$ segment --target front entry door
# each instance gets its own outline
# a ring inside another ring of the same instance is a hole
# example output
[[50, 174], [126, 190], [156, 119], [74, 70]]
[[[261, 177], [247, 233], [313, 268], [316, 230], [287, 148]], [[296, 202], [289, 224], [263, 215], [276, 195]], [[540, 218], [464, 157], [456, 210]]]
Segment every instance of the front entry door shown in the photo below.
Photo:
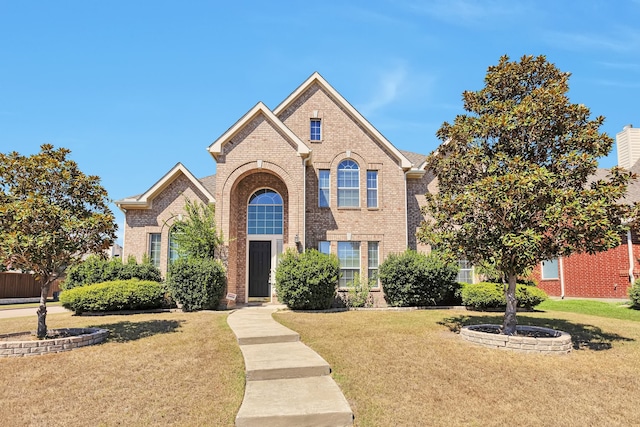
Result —
[[271, 269], [271, 241], [249, 241], [249, 298], [256, 297], [270, 297], [270, 284], [269, 284]]

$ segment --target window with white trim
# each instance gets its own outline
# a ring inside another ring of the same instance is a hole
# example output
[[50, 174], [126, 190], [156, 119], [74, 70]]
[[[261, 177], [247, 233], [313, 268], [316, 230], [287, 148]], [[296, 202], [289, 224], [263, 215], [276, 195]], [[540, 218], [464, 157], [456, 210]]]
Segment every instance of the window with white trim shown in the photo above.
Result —
[[369, 170], [367, 173], [367, 208], [378, 208], [378, 171], [373, 170]]
[[338, 207], [359, 207], [359, 166], [354, 160], [343, 160], [338, 166], [338, 177], [337, 182], [338, 194]]
[[248, 205], [247, 218], [247, 234], [279, 235], [283, 234], [283, 201], [281, 196], [273, 190], [267, 189], [262, 189], [255, 192], [251, 197]]
[[169, 236], [169, 264], [173, 263], [176, 260], [180, 258], [179, 250], [177, 241], [175, 239], [175, 235], [180, 232], [177, 226], [175, 226], [170, 229]]
[[310, 120], [310, 140], [313, 141], [321, 141], [321, 119], [313, 118], [311, 119]]
[[546, 260], [541, 263], [541, 278], [544, 280], [548, 280], [559, 279], [558, 259], [555, 258], [551, 260]]
[[319, 207], [329, 207], [330, 195], [330, 170], [319, 170], [318, 181], [319, 192], [319, 196], [318, 203]]
[[158, 268], [160, 267], [161, 243], [161, 233], [149, 233], [149, 257], [151, 264]]
[[339, 281], [339, 286], [342, 287], [352, 286], [355, 275], [360, 273], [360, 242], [347, 241], [345, 242], [338, 242], [338, 257], [340, 262], [341, 274]]
[[368, 242], [368, 279], [370, 283], [374, 280], [373, 286], [376, 287], [378, 282], [379, 253], [379, 242]]
[[469, 261], [465, 259], [459, 259], [458, 262], [459, 270], [456, 281], [460, 283], [468, 283], [473, 284], [474, 272], [473, 265]]

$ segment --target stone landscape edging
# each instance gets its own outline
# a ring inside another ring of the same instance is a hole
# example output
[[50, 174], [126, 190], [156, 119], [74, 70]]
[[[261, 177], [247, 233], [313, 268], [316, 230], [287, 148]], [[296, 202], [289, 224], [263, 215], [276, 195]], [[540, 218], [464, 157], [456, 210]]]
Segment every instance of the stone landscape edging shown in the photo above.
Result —
[[[5, 357], [12, 357], [33, 356], [68, 351], [73, 349], [96, 344], [103, 342], [109, 336], [109, 331], [105, 329], [95, 328], [63, 328], [53, 330], [56, 332], [69, 333], [71, 336], [50, 339], [22, 341], [0, 341], [0, 358]], [[0, 338], [10, 338], [13, 336], [23, 336], [25, 332], [0, 335]]]
[[571, 352], [572, 346], [571, 335], [565, 332], [543, 327], [518, 325], [516, 331], [541, 331], [553, 335], [552, 337], [543, 337], [539, 338], [514, 335], [514, 336], [479, 331], [473, 329], [482, 328], [499, 328], [499, 325], [485, 324], [481, 325], [473, 325], [463, 326], [460, 331], [462, 338], [469, 342], [489, 348], [508, 350], [525, 353], [550, 354], [567, 354]]

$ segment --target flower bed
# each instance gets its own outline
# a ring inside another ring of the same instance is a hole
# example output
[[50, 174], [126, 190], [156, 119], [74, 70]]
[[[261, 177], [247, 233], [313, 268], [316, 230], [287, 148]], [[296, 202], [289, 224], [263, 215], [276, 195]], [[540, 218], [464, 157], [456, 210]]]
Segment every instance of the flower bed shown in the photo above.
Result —
[[33, 339], [33, 334], [24, 332], [10, 334], [0, 335], [0, 357], [15, 357], [39, 355], [66, 351], [85, 346], [97, 344], [102, 342], [109, 336], [109, 331], [104, 329], [94, 328], [68, 328], [49, 331], [48, 335], [53, 334], [56, 338], [45, 339], [41, 340]]
[[570, 352], [572, 348], [571, 336], [567, 333], [547, 328], [531, 326], [517, 326], [517, 335], [513, 336], [500, 334], [500, 325], [483, 324], [481, 325], [475, 325], [465, 326], [461, 328], [460, 334], [465, 340], [485, 347], [509, 350], [527, 353], [550, 354], [566, 354]]

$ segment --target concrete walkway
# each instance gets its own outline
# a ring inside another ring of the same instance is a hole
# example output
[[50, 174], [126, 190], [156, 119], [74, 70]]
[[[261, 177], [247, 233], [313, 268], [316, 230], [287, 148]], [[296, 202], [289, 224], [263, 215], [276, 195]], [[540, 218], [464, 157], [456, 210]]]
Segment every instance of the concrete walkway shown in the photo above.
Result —
[[[30, 308], [18, 308], [4, 309], [0, 308], [0, 318], [8, 318], [21, 317], [32, 316], [37, 317], [37, 313], [38, 307], [32, 307]], [[62, 313], [69, 311], [61, 306], [47, 306], [47, 314]]]
[[325, 360], [299, 340], [299, 335], [275, 321], [271, 315], [277, 310], [277, 306], [239, 308], [228, 317], [228, 323], [236, 336], [244, 357], [246, 373], [246, 385], [244, 399], [236, 418], [236, 427], [305, 426], [353, 426], [353, 414], [349, 405], [338, 386], [330, 375], [331, 369]]

